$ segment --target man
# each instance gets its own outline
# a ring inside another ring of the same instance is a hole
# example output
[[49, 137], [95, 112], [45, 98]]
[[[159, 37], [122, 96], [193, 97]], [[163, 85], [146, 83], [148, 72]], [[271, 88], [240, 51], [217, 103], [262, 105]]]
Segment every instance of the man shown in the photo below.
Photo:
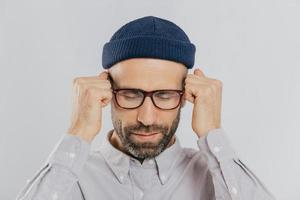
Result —
[[[26, 186], [17, 199], [89, 200], [104, 199], [122, 199], [126, 200], [135, 199], [189, 200], [234, 199], [252, 200], [257, 199], [261, 200], [274, 199], [255, 175], [241, 162], [228, 142], [225, 131], [221, 126], [221, 104], [222, 82], [216, 79], [206, 77], [200, 69], [195, 69], [193, 74], [188, 74], [188, 69], [192, 68], [194, 64], [195, 47], [181, 28], [167, 20], [152, 16], [148, 16], [131, 21], [120, 28], [105, 45], [103, 49], [102, 63], [105, 70], [99, 76], [87, 77], [81, 77], [74, 79], [74, 104], [71, 123], [70, 127], [50, 156], [45, 165]], [[182, 148], [178, 139], [175, 134], [180, 118], [180, 112], [187, 101], [193, 104], [193, 109], [191, 126], [197, 137], [198, 150], [187, 148]], [[99, 151], [89, 152], [91, 142], [101, 129], [102, 125], [102, 108], [111, 103], [111, 111], [113, 128], [106, 136]]]

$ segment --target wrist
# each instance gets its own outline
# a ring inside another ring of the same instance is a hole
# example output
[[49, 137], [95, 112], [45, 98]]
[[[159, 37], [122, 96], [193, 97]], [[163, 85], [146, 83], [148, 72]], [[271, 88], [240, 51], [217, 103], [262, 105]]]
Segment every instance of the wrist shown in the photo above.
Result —
[[75, 135], [79, 137], [85, 141], [89, 143], [91, 143], [94, 138], [96, 134], [94, 134], [94, 132], [87, 129], [83, 129], [69, 128], [67, 132], [67, 133], [71, 135]]

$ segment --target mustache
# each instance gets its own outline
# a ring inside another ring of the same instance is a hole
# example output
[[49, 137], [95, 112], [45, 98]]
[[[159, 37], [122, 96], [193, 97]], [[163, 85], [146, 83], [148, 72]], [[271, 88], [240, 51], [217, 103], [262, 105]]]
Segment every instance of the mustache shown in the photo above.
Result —
[[161, 132], [163, 133], [167, 131], [168, 129], [169, 128], [161, 125], [155, 125], [157, 124], [153, 125], [145, 126], [142, 124], [135, 124], [137, 125], [132, 125], [125, 127], [124, 126], [124, 130], [126, 133], [133, 132], [143, 132], [147, 133], [154, 132]]

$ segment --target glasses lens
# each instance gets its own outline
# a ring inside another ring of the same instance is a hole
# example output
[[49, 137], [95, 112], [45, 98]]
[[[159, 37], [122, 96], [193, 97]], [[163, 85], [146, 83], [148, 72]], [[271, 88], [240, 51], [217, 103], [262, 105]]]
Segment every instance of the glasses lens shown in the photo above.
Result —
[[180, 99], [180, 94], [176, 91], [169, 91], [165, 90], [167, 91], [159, 91], [155, 92], [153, 96], [153, 100], [154, 100], [156, 105], [161, 108], [164, 109], [171, 109], [176, 107], [177, 106], [178, 106]]
[[135, 90], [122, 90], [118, 91], [116, 96], [118, 103], [121, 107], [128, 108], [134, 108], [140, 105], [143, 100], [143, 93], [141, 91]]

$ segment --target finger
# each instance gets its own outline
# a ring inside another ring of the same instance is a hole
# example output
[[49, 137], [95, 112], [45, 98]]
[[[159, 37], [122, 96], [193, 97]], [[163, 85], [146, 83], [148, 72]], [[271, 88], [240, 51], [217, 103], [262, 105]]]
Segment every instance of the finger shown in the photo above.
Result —
[[85, 94], [88, 95], [88, 98], [87, 98], [89, 101], [94, 103], [96, 101], [101, 103], [102, 105], [103, 103], [106, 104], [112, 97], [112, 92], [111, 90], [106, 88], [107, 89], [101, 89], [97, 87], [89, 87], [86, 91], [85, 89]]
[[99, 78], [93, 77], [81, 77], [81, 78], [76, 80], [76, 82], [74, 82], [74, 89], [78, 88], [79, 89], [84, 90], [90, 87], [94, 87], [103, 88], [111, 88], [111, 82], [110, 84], [109, 80], [100, 80]]
[[216, 87], [220, 87], [222, 84], [223, 83], [219, 80], [214, 78], [204, 77], [200, 77], [196, 75], [192, 74], [189, 74], [185, 80], [186, 83], [190, 83], [201, 84], [201, 83], [208, 84], [216, 85]]
[[102, 72], [97, 76], [102, 80], [107, 80], [108, 78], [108, 74], [109, 76], [108, 71], [104, 71]]
[[184, 96], [184, 99], [192, 103], [194, 103], [195, 97], [192, 93], [193, 92], [189, 89], [191, 88], [186, 86], [185, 88], [185, 92], [183, 98]]
[[209, 84], [210, 82], [211, 81], [207, 78], [202, 76], [201, 77], [197, 75], [191, 74], [189, 74], [185, 80], [186, 83], [192, 83], [199, 84], [197, 83], [202, 84], [200, 83]]
[[102, 107], [104, 107], [108, 105], [111, 101], [112, 100], [112, 96], [108, 96], [110, 97], [104, 99], [100, 102]]
[[196, 77], [191, 77], [185, 80], [185, 85], [195, 85], [197, 87], [209, 87], [214, 84], [212, 83], [208, 80], [204, 79], [206, 78]]
[[194, 103], [194, 99], [196, 99], [189, 93], [185, 93], [184, 98], [186, 100], [192, 103]]
[[86, 84], [94, 83], [97, 84], [108, 84], [110, 83], [109, 80], [107, 80], [99, 79], [99, 76], [96, 76], [92, 77], [81, 77], [80, 80], [81, 78], [80, 82]]
[[88, 82], [86, 86], [87, 88], [90, 87], [94, 87], [102, 89], [109, 89], [111, 88], [111, 84], [108, 82], [100, 82], [102, 83], [96, 82], [89, 82], [89, 84]]
[[205, 77], [204, 73], [198, 68], [197, 67], [194, 71], [194, 75], [196, 75], [200, 77]]
[[219, 81], [199, 79], [197, 80], [193, 79], [189, 79], [185, 81], [185, 85], [195, 85], [196, 87], [200, 87], [204, 86], [207, 87], [211, 87], [215, 89], [213, 90], [216, 90], [221, 87], [219, 83]]
[[103, 79], [99, 79], [99, 75], [97, 76], [88, 76], [76, 77], [73, 81], [73, 82], [82, 83], [97, 82], [99, 83], [103, 82], [107, 82], [108, 80]]

